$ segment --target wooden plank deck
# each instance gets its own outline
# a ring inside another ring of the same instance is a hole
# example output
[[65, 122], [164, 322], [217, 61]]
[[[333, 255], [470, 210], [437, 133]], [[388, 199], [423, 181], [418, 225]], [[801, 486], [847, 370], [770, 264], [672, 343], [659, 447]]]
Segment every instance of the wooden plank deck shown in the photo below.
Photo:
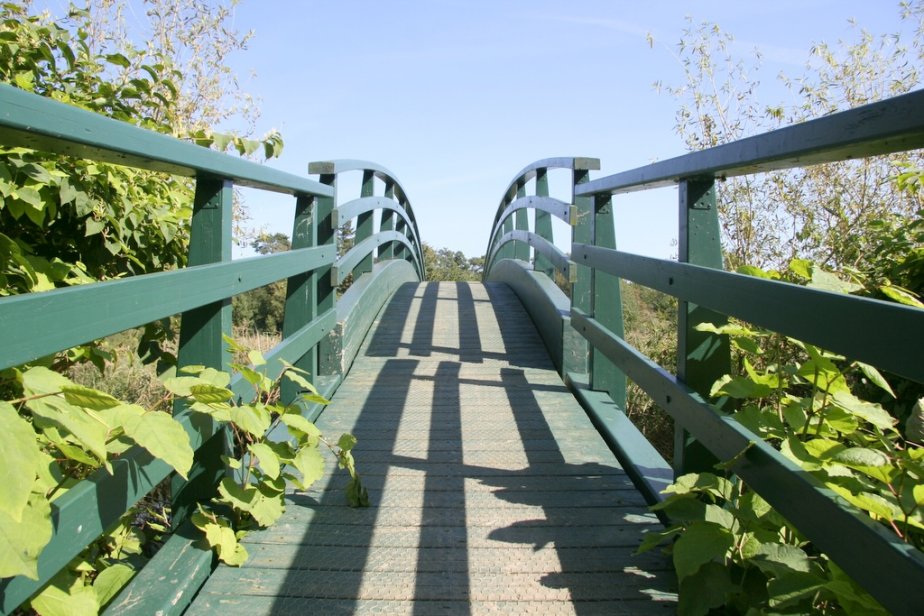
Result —
[[658, 523], [556, 373], [540, 339], [515, 295], [503, 284], [425, 283], [402, 286], [380, 315], [350, 373], [317, 425], [333, 438], [350, 430], [360, 440], [354, 455], [374, 505], [366, 509], [348, 509], [342, 490], [347, 476], [332, 469], [310, 492], [290, 494], [285, 517], [275, 526], [245, 539], [251, 557], [242, 569], [221, 566], [206, 583], [188, 614], [335, 614], [478, 614], [491, 612], [553, 614], [667, 614], [676, 611], [676, 584], [669, 560], [657, 552], [632, 557], [642, 533]]

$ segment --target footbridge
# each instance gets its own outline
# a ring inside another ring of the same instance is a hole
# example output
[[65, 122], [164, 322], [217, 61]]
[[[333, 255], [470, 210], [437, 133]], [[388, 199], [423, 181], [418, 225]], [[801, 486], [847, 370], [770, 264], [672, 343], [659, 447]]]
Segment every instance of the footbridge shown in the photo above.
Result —
[[[924, 91], [635, 169], [606, 175], [595, 158], [542, 159], [517, 172], [503, 192], [493, 221], [484, 221], [487, 246], [483, 283], [428, 282], [417, 221], [405, 188], [390, 170], [371, 162], [348, 160], [311, 162], [308, 177], [287, 174], [0, 85], [0, 144], [163, 172], [195, 184], [188, 265], [182, 269], [0, 299], [0, 369], [11, 368], [160, 319], [180, 316], [179, 364], [228, 369], [232, 296], [281, 280], [287, 288], [282, 342], [266, 355], [271, 368], [285, 361], [304, 369], [329, 404], [302, 402], [301, 413], [328, 435], [355, 434], [357, 465], [369, 494], [370, 507], [348, 508], [342, 489], [350, 476], [329, 459], [323, 476], [307, 490], [287, 488], [285, 513], [277, 523], [242, 539], [250, 556], [240, 568], [220, 564], [187, 519], [227, 473], [221, 459], [228, 435], [181, 406], [175, 412], [197, 454], [186, 481], [143, 448], [130, 447], [50, 501], [52, 535], [38, 557], [37, 576], [21, 575], [0, 580], [1, 613], [15, 613], [142, 499], [170, 481], [174, 529], [161, 548], [111, 602], [109, 614], [478, 614], [490, 612], [556, 614], [676, 613], [679, 587], [672, 558], [656, 550], [635, 555], [643, 537], [664, 524], [649, 508], [678, 474], [716, 468], [739, 476], [893, 614], [916, 614], [924, 603], [924, 560], [917, 550], [849, 504], [709, 401], [711, 384], [732, 370], [728, 338], [696, 326], [738, 319], [817, 345], [919, 383], [924, 382], [924, 310], [723, 271], [716, 194], [723, 178], [924, 147]], [[615, 244], [613, 199], [622, 193], [667, 185], [678, 186], [679, 259], [671, 262], [620, 252]], [[243, 260], [230, 256], [233, 187], [245, 186], [293, 196], [292, 250]], [[649, 287], [679, 299], [677, 373], [668, 372], [625, 341], [620, 281]], [[625, 415], [627, 378], [638, 385], [677, 423], [675, 453], [669, 465]], [[349, 220], [355, 228], [355, 245], [338, 255], [335, 230]], [[571, 194], [550, 196], [549, 174], [566, 174]], [[361, 175], [359, 194], [347, 194], [343, 176]], [[553, 217], [567, 224], [572, 237], [554, 239]], [[300, 391], [283, 389], [284, 403], [295, 400]], [[230, 387], [241, 392], [247, 385], [238, 374]], [[337, 290], [349, 277], [353, 282], [341, 296]]]

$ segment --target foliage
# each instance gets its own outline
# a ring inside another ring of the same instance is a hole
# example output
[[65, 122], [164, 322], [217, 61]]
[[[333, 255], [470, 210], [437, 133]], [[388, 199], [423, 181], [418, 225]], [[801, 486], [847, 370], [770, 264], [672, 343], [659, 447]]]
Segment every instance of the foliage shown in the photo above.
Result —
[[479, 281], [484, 265], [484, 257], [468, 258], [460, 251], [453, 251], [448, 248], [435, 249], [424, 242], [422, 248], [425, 269], [429, 280], [434, 281]]
[[[301, 415], [299, 402], [329, 404], [306, 378], [307, 373], [283, 361], [283, 370], [274, 381], [266, 375], [267, 363], [260, 352], [243, 348], [230, 339], [226, 339], [234, 352], [247, 354], [251, 365], [233, 363], [232, 367], [253, 387], [253, 397], [249, 403], [234, 403], [235, 395], [228, 387], [229, 374], [202, 367], [186, 367], [180, 372], [191, 375], [166, 379], [164, 385], [169, 391], [187, 400], [190, 412], [204, 414], [229, 430], [233, 438], [233, 450], [224, 460], [235, 475], [223, 478], [218, 488], [219, 494], [207, 505], [201, 505], [191, 520], [205, 534], [206, 540], [223, 562], [237, 567], [247, 559], [246, 550], [238, 541], [250, 528], [271, 526], [285, 511], [284, 493], [288, 484], [304, 491], [324, 474], [324, 462], [318, 446], [323, 444], [336, 455], [340, 467], [347, 470], [351, 478], [345, 490], [350, 506], [369, 506], [368, 494], [357, 473], [351, 451], [357, 442], [351, 434], [342, 434], [335, 446], [326, 440], [314, 424]], [[287, 405], [279, 401], [279, 389], [284, 379], [303, 390], [298, 399]]]
[[[880, 404], [859, 398], [855, 392], [875, 388], [890, 399], [896, 396], [888, 380], [873, 367], [760, 328], [734, 323], [720, 327], [705, 324], [699, 329], [729, 336], [740, 362], [741, 372], [720, 378], [712, 388], [711, 397], [733, 399], [739, 406], [733, 417], [839, 496], [918, 549], [924, 549], [924, 433], [919, 426], [924, 398], [917, 401], [913, 414], [903, 425]], [[726, 479], [711, 472], [682, 476], [667, 490], [668, 498], [659, 506], [676, 524], [651, 538], [642, 549], [647, 549], [666, 538], [679, 537], [672, 549], [681, 589], [681, 614], [704, 614], [713, 607], [726, 605], [743, 612], [750, 608], [771, 610], [775, 613], [840, 612], [851, 614], [884, 613], [880, 606], [746, 484], [737, 478]], [[825, 290], [845, 292], [862, 290], [859, 284], [844, 281], [805, 260], [795, 260], [784, 274], [748, 268], [749, 273], [785, 279]], [[711, 589], [707, 594], [695, 591], [704, 587]]]
[[[918, 1], [902, 7], [902, 18], [916, 29], [910, 50], [899, 36], [891, 33], [876, 37], [854, 25], [855, 39], [837, 45], [817, 44], [811, 50], [803, 75], [779, 78], [790, 93], [790, 103], [770, 104], [760, 98], [759, 83], [760, 51], [756, 50], [752, 67], [732, 55], [734, 38], [714, 23], [689, 24], [679, 43], [678, 55], [686, 82], [675, 86], [656, 84], [680, 100], [676, 130], [691, 150], [699, 150], [909, 91], [920, 84], [924, 63], [921, 45], [924, 31], [924, 3]], [[782, 270], [791, 258], [807, 258], [829, 269], [853, 268], [866, 270], [875, 256], [874, 247], [867, 240], [867, 232], [885, 218], [909, 216], [920, 207], [920, 195], [898, 190], [890, 180], [908, 159], [918, 167], [922, 163], [919, 153], [847, 161], [752, 176], [727, 178], [717, 192], [728, 269], [747, 264]]]
[[[259, 332], [281, 333], [283, 324], [286, 294], [286, 280], [281, 280], [234, 297], [232, 301], [233, 322], [235, 326]], [[251, 246], [260, 256], [289, 250], [291, 246], [289, 238], [283, 233], [268, 234], [264, 233], [253, 240]]]

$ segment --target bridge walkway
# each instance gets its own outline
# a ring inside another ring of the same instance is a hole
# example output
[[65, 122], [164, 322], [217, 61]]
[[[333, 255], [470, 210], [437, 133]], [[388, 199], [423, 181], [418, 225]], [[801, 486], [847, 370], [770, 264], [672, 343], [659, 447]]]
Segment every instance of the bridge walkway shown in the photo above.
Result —
[[240, 569], [221, 566], [203, 587], [187, 614], [303, 614], [312, 613], [477, 614], [491, 612], [557, 614], [667, 614], [676, 611], [676, 581], [668, 558], [656, 552], [633, 556], [643, 533], [659, 524], [556, 372], [534, 327], [514, 293], [505, 284], [409, 283], [401, 287], [379, 315], [351, 371], [317, 425], [334, 440], [345, 430], [357, 435], [356, 463], [371, 496], [371, 508], [349, 509], [342, 490], [347, 480], [345, 472], [331, 469], [309, 492], [289, 494], [285, 517], [274, 527], [246, 537], [250, 560]]

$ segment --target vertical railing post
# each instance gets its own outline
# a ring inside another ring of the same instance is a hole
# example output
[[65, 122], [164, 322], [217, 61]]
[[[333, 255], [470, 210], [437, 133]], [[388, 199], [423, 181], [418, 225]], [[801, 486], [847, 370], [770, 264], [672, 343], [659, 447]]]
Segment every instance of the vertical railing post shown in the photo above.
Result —
[[[404, 244], [398, 243], [394, 249], [394, 259], [407, 259], [412, 261], [412, 258]], [[395, 231], [407, 237], [410, 234], [406, 223], [403, 217], [396, 217]], [[408, 202], [406, 196], [400, 189], [397, 196], [399, 203], [406, 212]]]
[[[529, 262], [530, 258], [530, 247], [528, 243], [518, 241], [514, 243], [514, 252], [513, 257], [518, 260]], [[514, 216], [515, 220], [514, 224], [516, 230], [529, 231], [528, 212], [526, 209], [520, 209], [515, 212]], [[521, 179], [517, 184], [516, 198], [518, 199], [526, 197], [526, 182]]]
[[[589, 181], [589, 169], [572, 169], [572, 195], [573, 213], [571, 223], [572, 243], [585, 244], [593, 244], [593, 208], [594, 197], [574, 195], [574, 188]], [[593, 349], [583, 336], [572, 336], [564, 341], [563, 371], [579, 374], [587, 374], [589, 380], [592, 376]], [[580, 263], [575, 263], [576, 271], [575, 279], [571, 287], [571, 306], [589, 315], [593, 316], [592, 292], [592, 269]], [[592, 382], [588, 383], [592, 387]]]
[[[592, 281], [592, 308], [595, 319], [618, 337], [624, 337], [622, 304], [619, 278], [605, 272], [594, 270]], [[621, 410], [625, 410], [626, 386], [626, 378], [610, 359], [599, 353], [593, 359], [591, 383], [594, 390], [608, 392], [611, 398]], [[597, 196], [594, 200], [593, 245], [605, 248], [616, 249], [612, 196]]]
[[[678, 328], [677, 377], [707, 399], [714, 381], [730, 371], [730, 352], [727, 337], [695, 330], [700, 323], [713, 323], [718, 326], [728, 322], [725, 316], [697, 305], [682, 301], [678, 305]], [[716, 204], [715, 181], [711, 178], [701, 179], [684, 179], [679, 186], [679, 261], [717, 269], [723, 269], [719, 220]], [[711, 470], [716, 462], [714, 456], [695, 440], [678, 424], [675, 428], [674, 469], [676, 474]]]
[[[188, 266], [192, 266], [231, 261], [232, 208], [233, 190], [231, 182], [215, 177], [198, 177], [196, 184], [191, 224]], [[178, 354], [178, 366], [201, 365], [221, 370], [229, 369], [230, 360], [222, 334], [231, 335], [231, 299], [228, 298], [182, 313]], [[184, 521], [195, 508], [196, 503], [211, 497], [224, 474], [225, 466], [220, 460], [228, 445], [228, 433], [221, 430], [206, 441], [196, 453], [187, 481], [176, 475], [172, 479], [174, 528]], [[207, 433], [211, 431], [210, 420], [197, 413], [195, 420], [198, 428]], [[185, 410], [185, 402], [176, 402], [174, 413]]]
[[[535, 209], [535, 233], [550, 242], [553, 242], [553, 232], [551, 216], [548, 212], [539, 209]], [[541, 168], [536, 170], [536, 188], [535, 193], [537, 197], [549, 197], [549, 187], [547, 173], [547, 169]], [[538, 251], [535, 253], [534, 270], [544, 273], [551, 278], [554, 278], [554, 270], [551, 261], [544, 255]]]
[[[314, 270], [290, 277], [287, 281], [283, 329], [283, 339], [290, 337], [303, 327], [311, 322], [317, 315], [317, 295], [318, 273]], [[291, 248], [298, 249], [317, 246], [317, 223], [314, 199], [307, 195], [298, 195], [296, 199], [296, 207], [293, 224]], [[295, 365], [309, 373], [312, 379], [318, 374], [318, 348], [313, 346]], [[285, 381], [281, 392], [282, 400], [285, 404], [291, 403], [300, 389], [293, 383]]]
[[[318, 181], [333, 188], [333, 195], [329, 197], [315, 197], [315, 217], [316, 241], [318, 246], [330, 245], [336, 259], [336, 230], [333, 224], [333, 214], [337, 198], [337, 180], [336, 173], [321, 173]], [[336, 288], [331, 279], [332, 266], [325, 266], [318, 269], [314, 274], [316, 282], [315, 286], [316, 298], [315, 303], [318, 316], [323, 314], [335, 307], [336, 295]], [[318, 375], [334, 375], [340, 372], [339, 362], [332, 359], [335, 355], [332, 348], [332, 341], [328, 338], [323, 338], [318, 345]]]
[[[372, 236], [374, 231], [374, 221], [373, 212], [366, 212], [361, 214], [357, 218], [357, 225], [355, 235], [355, 243], [358, 244], [362, 241]], [[374, 196], [374, 171], [367, 170], [363, 172], [363, 177], [360, 196], [362, 198]], [[359, 262], [352, 272], [353, 278], [355, 281], [364, 273], [372, 272], [373, 259], [373, 255], [370, 253]]]
[[[393, 230], [395, 227], [395, 219], [396, 213], [391, 210], [383, 209], [381, 215], [380, 230], [384, 232]], [[379, 249], [379, 260], [394, 259], [394, 242], [387, 242], [384, 246]], [[385, 182], [384, 198], [388, 199], [394, 199], [394, 182], [388, 178]]]

